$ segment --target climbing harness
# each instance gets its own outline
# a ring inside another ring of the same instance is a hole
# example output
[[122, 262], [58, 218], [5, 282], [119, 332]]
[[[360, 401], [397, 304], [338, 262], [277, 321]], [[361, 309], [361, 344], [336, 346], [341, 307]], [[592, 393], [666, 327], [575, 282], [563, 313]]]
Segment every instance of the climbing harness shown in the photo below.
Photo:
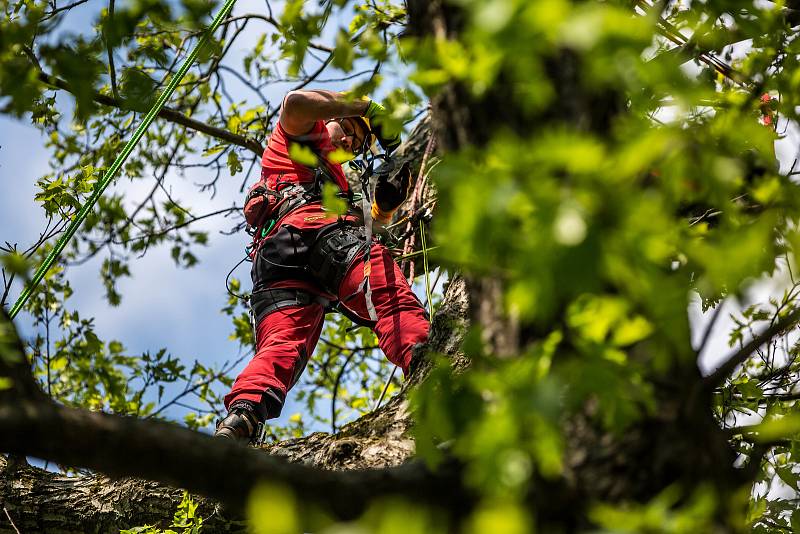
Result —
[[232, 8], [236, 0], [226, 0], [225, 3], [172, 78], [151, 109], [147, 113], [134, 133], [102, 178], [97, 184], [86, 203], [81, 208], [58, 241], [42, 263], [9, 312], [9, 316], [13, 319], [23, 307], [35, 289], [58, 258], [68, 242], [73, 237], [92, 209], [116, 175], [147, 129], [164, 106], [195, 60], [200, 50], [206, 46], [213, 33], [217, 30]]
[[[320, 166], [314, 169], [313, 181], [301, 183], [277, 181], [276, 190], [270, 190], [262, 183], [253, 187], [248, 194], [245, 203], [245, 213], [252, 242], [246, 249], [246, 256], [236, 264], [226, 278], [226, 287], [229, 294], [245, 301], [250, 309], [251, 324], [255, 335], [256, 327], [266, 315], [281, 308], [315, 302], [320, 303], [327, 312], [339, 312], [358, 326], [374, 327], [378, 317], [372, 302], [369, 280], [371, 269], [369, 253], [372, 245], [371, 190], [373, 174], [383, 172], [383, 165], [376, 172], [376, 162], [381, 161], [388, 167], [388, 157], [384, 154], [373, 154], [364, 150], [362, 160], [351, 161], [351, 167], [360, 173], [362, 194], [339, 193], [340, 197], [347, 200], [352, 209], [356, 203], [361, 203], [363, 224], [351, 219], [343, 219], [322, 228], [314, 235], [311, 245], [296, 237], [298, 230], [277, 223], [288, 214], [304, 205], [322, 200], [322, 185], [333, 178]], [[336, 295], [345, 275], [359, 258], [364, 258], [364, 279], [354, 293], [339, 300], [318, 297], [300, 289], [284, 288], [277, 290], [268, 289], [268, 284], [286, 277], [309, 278], [331, 295]], [[254, 268], [259, 272], [256, 277], [261, 281], [250, 296], [236, 294], [231, 290], [229, 280], [233, 271], [246, 260], [254, 261]], [[359, 293], [364, 293], [368, 318], [362, 317], [347, 308], [347, 302]], [[264, 246], [267, 238], [271, 241], [268, 246]]]

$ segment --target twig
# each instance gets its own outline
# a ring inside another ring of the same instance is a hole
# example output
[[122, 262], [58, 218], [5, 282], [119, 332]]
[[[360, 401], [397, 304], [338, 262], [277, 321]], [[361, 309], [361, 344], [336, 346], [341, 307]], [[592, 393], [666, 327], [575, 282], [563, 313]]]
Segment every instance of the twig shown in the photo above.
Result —
[[[104, 32], [103, 36], [106, 43], [108, 62], [108, 68], [111, 85], [112, 93], [117, 100], [120, 100], [120, 96], [118, 91], [113, 53], [113, 48], [109, 45]], [[109, 0], [108, 17], [109, 23], [111, 23], [114, 14], [115, 0]]]
[[[172, 108], [165, 107], [159, 112], [158, 116], [167, 120], [238, 146], [249, 149], [260, 156], [264, 149], [260, 142], [252, 138], [232, 133], [225, 129], [212, 126], [204, 122], [191, 118]], [[40, 81], [58, 89], [73, 93], [74, 89], [64, 80], [40, 71], [39, 77]], [[96, 93], [91, 97], [97, 103], [124, 110], [128, 110], [118, 98], [100, 93]]]
[[765, 343], [781, 332], [795, 325], [800, 319], [800, 307], [785, 316], [780, 320], [769, 327], [753, 339], [727, 358], [725, 362], [710, 375], [703, 379], [703, 387], [708, 390], [713, 388], [733, 372], [735, 368], [745, 362], [749, 356]]
[[156, 238], [161, 237], [172, 231], [188, 226], [200, 220], [223, 214], [227, 214], [239, 211], [242, 209], [236, 205], [232, 207], [219, 210], [195, 217], [184, 222], [183, 223], [174, 225], [156, 232], [134, 236], [122, 241], [113, 241], [114, 244], [123, 245], [133, 241]]
[[3, 505], [3, 510], [9, 522], [14, 530], [17, 534], [21, 534], [20, 532], [14, 523], [6, 507], [4, 506]]
[[388, 388], [392, 381], [398, 367], [396, 364], [393, 368], [391, 373], [385, 384], [381, 394], [374, 407], [373, 411], [377, 410], [380, 406], [388, 390]]
[[54, 17], [60, 13], [71, 9], [89, 1], [87, 0], [77, 0], [77, 1], [67, 5], [44, 14], [42, 18], [40, 19], [40, 23], [48, 20]]
[[331, 51], [328, 56], [316, 71], [306, 78], [303, 82], [292, 88], [295, 91], [301, 89], [306, 86], [314, 80], [325, 70], [332, 60], [334, 55]]
[[332, 433], [336, 433], [336, 411], [335, 407], [338, 394], [338, 390], [346, 369], [356, 352], [354, 350], [347, 358], [337, 374], [332, 392], [331, 407], [331, 423]]
[[[223, 364], [219, 372], [200, 382], [192, 383], [189, 381], [185, 384], [184, 390], [178, 393], [169, 401], [163, 404], [155, 411], [148, 416], [148, 418], [153, 418], [159, 415], [172, 405], [176, 404], [184, 397], [207, 385], [209, 385], [220, 378], [225, 376], [240, 363], [246, 358], [252, 356], [248, 353], [243, 355], [230, 364]], [[189, 379], [193, 377], [190, 375]]]

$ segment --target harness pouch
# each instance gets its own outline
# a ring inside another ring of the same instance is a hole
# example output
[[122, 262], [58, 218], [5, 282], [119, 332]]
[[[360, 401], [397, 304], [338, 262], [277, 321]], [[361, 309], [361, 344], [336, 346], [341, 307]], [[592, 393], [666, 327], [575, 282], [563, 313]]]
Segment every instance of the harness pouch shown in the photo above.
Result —
[[250, 189], [244, 203], [244, 214], [247, 224], [253, 228], [258, 228], [269, 218], [275, 203], [275, 198], [261, 182]]
[[254, 258], [251, 274], [253, 283], [254, 291], [260, 290], [269, 286], [276, 282], [286, 280], [301, 280], [315, 283], [314, 277], [307, 270], [307, 258], [310, 250], [314, 244], [318, 232], [300, 228], [288, 223], [281, 223], [261, 243]]

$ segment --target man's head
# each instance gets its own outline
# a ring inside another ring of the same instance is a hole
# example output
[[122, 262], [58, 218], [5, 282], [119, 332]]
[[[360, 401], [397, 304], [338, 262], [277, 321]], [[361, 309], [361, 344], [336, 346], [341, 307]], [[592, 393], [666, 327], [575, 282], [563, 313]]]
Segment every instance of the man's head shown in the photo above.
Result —
[[371, 144], [374, 138], [369, 128], [368, 122], [362, 117], [346, 117], [331, 120], [326, 123], [326, 127], [331, 139], [333, 146], [355, 154], [359, 154], [368, 148]]

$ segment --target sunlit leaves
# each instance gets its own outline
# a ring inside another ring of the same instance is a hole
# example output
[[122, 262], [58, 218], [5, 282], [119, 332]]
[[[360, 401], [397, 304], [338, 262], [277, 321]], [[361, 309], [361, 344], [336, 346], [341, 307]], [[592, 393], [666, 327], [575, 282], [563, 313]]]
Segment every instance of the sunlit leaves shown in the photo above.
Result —
[[203, 529], [203, 517], [197, 514], [197, 509], [199, 504], [195, 502], [191, 495], [185, 491], [181, 501], [178, 505], [173, 517], [171, 525], [167, 530], [162, 530], [156, 527], [149, 525], [145, 525], [121, 530], [119, 534], [199, 534]]
[[338, 196], [338, 187], [327, 181], [323, 186], [322, 197], [323, 206], [326, 210], [338, 215], [343, 215], [347, 212], [348, 208], [347, 202]]
[[36, 194], [35, 200], [41, 203], [48, 215], [58, 214], [64, 217], [69, 217], [71, 213], [80, 209], [87, 193], [90, 193], [97, 181], [97, 177], [93, 166], [89, 165], [83, 168], [81, 173], [76, 173], [71, 176], [60, 176], [54, 179], [45, 178], [39, 181], [40, 192]]
[[467, 522], [468, 528], [465, 530], [471, 534], [477, 534], [490, 531], [497, 534], [523, 534], [531, 532], [532, 528], [530, 515], [523, 506], [501, 501], [499, 502], [488, 502], [481, 505]]
[[676, 534], [713, 531], [713, 516], [716, 504], [714, 494], [710, 488], [702, 487], [696, 489], [687, 502], [682, 499], [680, 490], [676, 485], [666, 489], [658, 496], [646, 504], [625, 506], [601, 505], [596, 506], [591, 513], [593, 520], [599, 525], [613, 532], [626, 533], [648, 532], [653, 531]]
[[281, 24], [286, 29], [285, 40], [281, 41], [281, 45], [284, 55], [290, 61], [289, 70], [290, 75], [297, 75], [305, 58], [309, 44], [312, 38], [317, 36], [321, 29], [324, 16], [320, 13], [308, 13], [305, 9], [305, 2], [301, 0], [288, 0], [281, 16]]
[[233, 176], [243, 170], [243, 167], [238, 155], [235, 150], [229, 150], [227, 157], [227, 165], [229, 169], [231, 176]]
[[292, 493], [277, 485], [262, 483], [255, 488], [252, 492], [247, 506], [248, 514], [254, 533], [259, 534], [293, 534], [300, 530], [297, 503]]
[[[478, 510], [462, 525], [466, 531], [528, 532], [536, 516], [516, 504], [538, 477], [558, 477], [564, 470], [562, 422], [575, 412], [589, 412], [591, 423], [621, 435], [639, 420], [662, 414], [656, 390], [664, 383], [676, 388], [674, 368], [696, 369], [686, 313], [688, 291], [698, 289], [709, 302], [745, 293], [751, 280], [773, 271], [776, 259], [797, 248], [798, 186], [777, 174], [772, 149], [777, 134], [759, 123], [762, 91], [780, 93], [781, 101], [769, 105], [783, 117], [796, 117], [800, 43], [788, 33], [778, 7], [744, 2], [662, 6], [661, 14], [694, 41], [683, 51], [665, 53], [672, 45], [655, 33], [656, 9], [644, 16], [623, 3], [503, 0], [461, 0], [451, 8], [464, 10], [459, 29], [426, 40], [406, 41], [403, 58], [414, 64], [395, 77], [386, 72], [353, 81], [355, 95], [381, 88], [392, 125], [398, 128], [420, 108], [414, 93], [420, 88], [432, 96], [447, 83], [456, 95], [502, 95], [494, 108], [477, 106], [464, 112], [482, 118], [480, 132], [439, 131], [443, 140], [480, 138], [481, 143], [447, 155], [432, 174], [439, 194], [433, 230], [442, 263], [476, 277], [498, 277], [507, 291], [503, 311], [520, 321], [527, 346], [507, 361], [483, 352], [482, 333], [476, 324], [463, 348], [473, 360], [473, 370], [454, 377], [446, 363], [435, 369], [416, 397], [418, 453], [433, 463], [450, 453], [465, 463], [466, 481], [482, 499]], [[94, 42], [51, 42], [42, 51], [45, 66], [74, 85], [84, 125], [58, 128], [57, 111], [67, 106], [41, 94], [43, 84], [21, 44], [29, 41], [37, 14], [21, 3], [0, 35], [0, 83], [13, 113], [33, 109], [35, 121], [47, 129], [55, 170], [40, 182], [39, 202], [53, 215], [71, 216], [132, 127], [132, 113], [91, 107], [96, 91], [107, 95], [105, 51]], [[243, 57], [240, 82], [259, 88], [307, 74], [330, 58], [330, 68], [348, 75], [371, 61], [392, 62], [396, 26], [405, 18], [401, 4], [291, 1]], [[154, 413], [158, 409], [136, 398], [128, 381], [211, 380], [213, 373], [203, 367], [182, 368], [169, 353], [129, 354], [121, 345], [98, 339], [88, 319], [62, 308], [69, 286], [54, 273], [31, 306], [38, 317], [56, 316], [70, 337], [48, 348], [36, 341], [36, 375], [67, 402], [127, 413]], [[274, 431], [276, 436], [296, 435], [321, 424], [334, 430], [375, 405], [390, 368], [376, 349], [373, 336], [339, 319], [326, 324], [319, 350], [298, 387], [297, 399], [308, 410]], [[754, 440], [783, 440], [764, 475], [796, 489], [797, 423], [793, 414], [798, 347], [789, 344], [785, 361], [774, 360], [771, 346], [760, 351], [713, 396], [715, 414], [726, 423], [742, 413], [757, 418], [733, 440], [744, 462]], [[101, 15], [103, 31], [121, 59], [119, 86], [128, 108], [146, 107], [163, 70], [176, 62], [198, 35], [192, 32], [211, 6], [203, 2], [184, 2], [185, 26], [172, 16], [180, 7], [147, 0]], [[87, 230], [136, 255], [165, 244], [178, 266], [193, 266], [207, 234], [186, 230], [194, 215], [174, 201], [151, 202], [128, 221], [129, 206], [113, 196], [86, 223]], [[678, 487], [637, 505], [598, 505], [591, 517], [600, 529], [703, 532], [716, 510], [713, 492], [703, 487], [693, 495]], [[226, 101], [225, 88], [207, 63], [183, 83], [174, 103], [182, 113], [235, 133], [263, 139], [278, 103]], [[192, 142], [190, 133], [157, 125], [125, 168], [126, 177], [139, 180], [191, 154], [240, 176], [247, 167], [243, 153], [221, 141]], [[754, 84], [732, 83], [706, 66], [686, 62], [699, 49], [722, 52], [730, 37], [747, 40], [733, 66]], [[789, 298], [773, 307], [761, 306], [744, 313], [731, 338], [735, 351], [759, 328], [795, 305]], [[405, 519], [406, 531], [435, 531], [436, 522], [422, 512], [410, 519], [379, 507], [360, 524], [380, 533]], [[232, 320], [232, 338], [248, 349], [254, 342], [249, 318], [238, 298], [232, 296], [224, 310]], [[787, 529], [800, 521], [792, 510], [757, 497], [750, 521], [765, 515]], [[285, 505], [263, 524], [298, 531], [293, 499], [276, 490], [266, 499]], [[102, 264], [109, 302], [119, 299], [115, 283], [127, 275], [126, 259], [112, 255]], [[300, 164], [317, 165], [315, 154], [298, 146], [291, 153]], [[192, 428], [209, 423], [210, 412], [185, 417]], [[72, 381], [74, 388], [46, 378], [46, 366]], [[340, 202], [328, 189], [324, 204], [340, 213]], [[70, 63], [77, 51], [89, 58], [84, 66]], [[409, 78], [409, 86], [393, 91], [387, 86]], [[103, 250], [87, 239], [78, 250]], [[614, 91], [618, 98], [596, 101], [596, 95]], [[203, 58], [220, 57], [219, 42]], [[233, 293], [246, 293], [242, 284], [231, 282]], [[447, 111], [447, 95], [433, 102]]]
[[26, 277], [33, 267], [30, 262], [21, 253], [14, 251], [10, 253], [0, 255], [0, 262], [5, 270], [11, 275], [19, 275]]
[[583, 295], [572, 303], [568, 311], [567, 320], [570, 327], [576, 330], [581, 340], [588, 343], [601, 345], [607, 343], [612, 347], [624, 347], [642, 340], [650, 335], [654, 327], [642, 316], [629, 314], [629, 305], [625, 300], [609, 296], [597, 296]]
[[347, 32], [341, 30], [337, 33], [336, 42], [336, 46], [333, 57], [332, 64], [336, 67], [344, 71], [348, 71], [352, 69], [353, 62], [355, 58], [355, 54]]
[[[776, 173], [773, 130], [761, 124], [761, 86], [743, 86], [680, 67], [690, 56], [663, 52], [667, 45], [654, 32], [657, 10], [635, 16], [629, 5], [553, 2], [462, 2], [464, 21], [456, 39], [409, 43], [405, 51], [418, 62], [412, 80], [432, 95], [446, 82], [450, 91], [471, 91], [478, 102], [484, 88], [472, 69], [481, 57], [496, 58], [484, 68], [496, 110], [470, 109], [462, 124], [481, 124], [481, 131], [462, 132], [465, 138], [482, 143], [448, 155], [434, 173], [440, 196], [434, 227], [441, 260], [476, 275], [498, 278], [505, 282], [507, 311], [515, 318], [543, 325], [537, 339], [558, 326], [562, 349], [540, 380], [561, 386], [564, 411], [591, 409], [600, 424], [618, 433], [659, 410], [652, 377], [694, 359], [686, 316], [686, 290], [694, 286], [707, 299], [743, 292], [754, 279], [773, 272], [787, 241], [796, 246], [797, 186]], [[662, 12], [683, 31], [694, 31], [701, 46], [715, 46], [731, 36], [755, 38], [743, 62], [734, 66], [760, 84], [790, 86], [791, 70], [775, 71], [776, 62], [796, 62], [796, 54], [775, 54], [791, 44], [771, 7], [742, 5], [727, 28], [721, 22], [721, 6], [685, 9], [675, 5]], [[435, 373], [431, 380], [469, 408], [473, 420], [463, 423], [445, 395], [426, 390], [428, 403], [420, 403], [419, 453], [436, 459], [439, 454], [428, 442], [454, 442], [453, 450], [463, 455], [463, 442], [477, 442], [475, 431], [485, 416], [466, 379], [455, 384]], [[712, 494], [696, 495], [697, 509], [675, 510], [683, 491], [677, 488], [647, 509], [598, 512], [594, 519], [605, 528], [638, 531], [652, 526], [678, 532], [702, 529], [715, 509]], [[739, 375], [716, 402], [745, 413], [774, 414], [765, 428], [773, 439], [791, 437], [794, 427], [767, 392], [766, 382]], [[618, 91], [626, 100], [620, 110], [592, 109], [592, 97], [606, 90]], [[776, 372], [780, 363], [759, 352], [751, 371]], [[485, 406], [494, 409], [508, 388], [504, 385], [490, 390]], [[514, 435], [515, 429], [502, 426], [502, 414], [494, 432], [479, 435], [489, 445], [496, 434]], [[482, 461], [502, 471], [492, 460], [469, 457], [470, 468], [480, 473]], [[614, 119], [599, 128], [590, 119], [608, 113]], [[506, 107], [527, 118], [510, 134], [518, 115], [505, 116]], [[747, 329], [737, 329], [737, 344], [749, 338]], [[551, 87], [547, 79], [567, 80], [563, 87]], [[577, 77], [564, 74], [577, 67]], [[481, 380], [490, 380], [481, 366]], [[495, 122], [479, 115], [490, 112]]]
[[291, 143], [289, 146], [289, 155], [292, 160], [293, 161], [307, 166], [314, 167], [318, 164], [318, 156], [307, 146], [297, 143]]

